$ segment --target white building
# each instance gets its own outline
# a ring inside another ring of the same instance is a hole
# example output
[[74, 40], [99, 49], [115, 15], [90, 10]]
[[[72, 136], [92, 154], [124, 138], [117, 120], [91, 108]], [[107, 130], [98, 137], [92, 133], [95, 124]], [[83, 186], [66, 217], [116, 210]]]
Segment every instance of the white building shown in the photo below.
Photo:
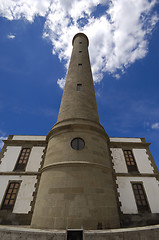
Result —
[[158, 169], [153, 158], [149, 148], [150, 143], [147, 143], [144, 138], [115, 138], [110, 138], [110, 148], [113, 166], [115, 173], [117, 187], [119, 206], [120, 204], [120, 218], [122, 226], [136, 226], [154, 224], [159, 223], [159, 174]]
[[34, 203], [34, 199], [36, 194], [36, 190], [40, 176], [40, 169], [43, 162], [44, 151], [46, 146], [46, 136], [22, 136], [10, 135], [7, 140], [4, 140], [4, 145], [1, 152], [0, 157], [0, 224], [30, 224]]
[[[149, 149], [150, 144], [146, 142], [144, 138], [120, 138], [112, 137], [109, 144], [111, 158], [114, 171], [114, 175], [117, 191], [117, 197], [121, 222], [121, 226], [136, 226], [154, 224], [159, 223], [159, 173], [157, 167]], [[0, 155], [0, 224], [26, 225], [30, 224], [35, 202], [38, 185], [40, 178], [40, 170], [43, 164], [47, 145], [45, 136], [26, 136], [10, 135], [7, 140], [4, 140], [4, 145]]]

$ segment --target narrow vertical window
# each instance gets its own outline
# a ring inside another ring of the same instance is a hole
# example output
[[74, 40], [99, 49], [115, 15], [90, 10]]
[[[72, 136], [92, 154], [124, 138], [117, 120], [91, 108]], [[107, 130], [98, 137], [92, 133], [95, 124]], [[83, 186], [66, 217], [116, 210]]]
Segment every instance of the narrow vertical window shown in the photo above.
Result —
[[20, 155], [17, 162], [14, 170], [19, 170], [24, 171], [26, 167], [29, 157], [31, 149], [29, 148], [23, 148], [21, 151]]
[[124, 150], [124, 152], [123, 150], [124, 154], [128, 170], [128, 172], [132, 172], [137, 171], [138, 173], [138, 171], [135, 159], [134, 158], [133, 154], [131, 150]]
[[80, 64], [82, 63], [78, 64], [78, 68], [81, 69], [82, 69], [82, 64]]
[[148, 212], [150, 212], [150, 210], [147, 199], [142, 183], [132, 183], [132, 186], [136, 202], [139, 213]]
[[6, 192], [2, 206], [2, 209], [12, 210], [14, 206], [16, 199], [20, 184], [19, 182], [10, 182]]
[[77, 84], [77, 91], [81, 91], [82, 89], [82, 84]]

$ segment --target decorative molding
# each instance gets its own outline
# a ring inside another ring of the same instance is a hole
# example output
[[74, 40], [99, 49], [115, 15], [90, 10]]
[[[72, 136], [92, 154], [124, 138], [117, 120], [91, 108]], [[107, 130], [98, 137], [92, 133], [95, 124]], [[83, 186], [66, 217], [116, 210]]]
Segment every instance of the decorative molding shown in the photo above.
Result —
[[38, 168], [37, 180], [34, 186], [34, 191], [32, 195], [33, 199], [30, 203], [31, 209], [31, 211], [29, 212], [33, 213], [35, 205], [37, 195], [40, 181], [41, 175], [41, 170], [43, 166], [45, 158], [47, 146], [46, 146], [44, 150], [43, 151], [43, 155], [41, 157], [42, 161], [41, 159], [39, 170]]
[[159, 173], [153, 173], [155, 174], [151, 173], [142, 173], [136, 172], [133, 172], [129, 173], [116, 173], [114, 174], [118, 177], [156, 177], [154, 178], [159, 177]]
[[14, 135], [9, 135], [8, 137], [8, 141], [9, 140], [13, 139]]
[[18, 176], [25, 176], [23, 175], [27, 176], [31, 176], [38, 175], [42, 174], [39, 172], [27, 172], [23, 171], [25, 172], [12, 171], [10, 172], [0, 172], [0, 175], [4, 175], [7, 176], [5, 175], [11, 176], [15, 176], [13, 175]]
[[153, 169], [154, 173], [158, 173], [159, 175], [159, 171], [156, 164], [154, 159], [149, 148], [150, 147], [147, 147], [146, 152], [146, 153], [148, 156], [148, 158], [150, 162]]
[[[68, 129], [74, 130], [77, 129], [83, 130], [82, 129], [90, 131], [93, 131], [98, 133], [101, 134], [106, 141], [109, 141], [109, 138], [107, 134], [104, 129], [99, 123], [91, 121], [85, 119], [68, 119], [66, 122], [66, 120], [56, 123], [48, 134], [46, 138], [48, 142], [53, 136], [66, 132], [68, 132]], [[65, 121], [66, 123], [63, 125], [62, 125]], [[79, 122], [77, 121], [79, 120]]]
[[135, 148], [146, 148], [152, 143], [140, 142], [110, 142], [109, 144], [110, 148], [130, 148], [128, 149], [132, 148], [130, 149]]
[[[67, 122], [73, 123], [72, 122], [74, 123], [77, 122], [81, 122], [82, 124], [82, 121], [85, 125], [85, 122], [91, 123], [92, 125], [92, 123], [99, 126], [100, 127], [104, 129], [102, 125], [98, 122], [88, 119], [82, 118], [67, 118], [69, 119], [65, 119], [61, 121], [59, 121], [56, 123], [54, 125], [52, 129], [59, 125], [63, 124], [64, 123], [65, 125], [65, 122], [67, 126], [69, 124]], [[88, 125], [90, 125], [89, 123]]]
[[[120, 216], [122, 212], [121, 213], [121, 208], [122, 204], [120, 200], [120, 192], [118, 191], [119, 187], [117, 183], [117, 178], [116, 174], [113, 160], [112, 151], [111, 151], [109, 146], [108, 145], [110, 156], [110, 157], [112, 165], [112, 174], [113, 172], [112, 176], [113, 174], [114, 185], [116, 197], [118, 210], [119, 214], [119, 218]], [[121, 226], [121, 221], [120, 224]]]
[[3, 157], [4, 159], [5, 153], [7, 150], [7, 145], [5, 143], [0, 153], [0, 165], [2, 162]]
[[146, 142], [145, 138], [140, 138], [143, 143], [147, 143]]
[[24, 145], [31, 146], [29, 145], [34, 146], [46, 146], [47, 142], [44, 140], [16, 140], [6, 139], [8, 140], [3, 140], [4, 143], [8, 146], [19, 146], [23, 145], [22, 146]]
[[49, 169], [57, 167], [65, 167], [80, 166], [78, 165], [89, 167], [101, 168], [107, 172], [112, 172], [112, 168], [107, 168], [109, 167], [96, 163], [94, 163], [82, 161], [70, 161], [68, 162], [61, 162], [50, 164], [42, 168], [41, 172], [43, 172]]

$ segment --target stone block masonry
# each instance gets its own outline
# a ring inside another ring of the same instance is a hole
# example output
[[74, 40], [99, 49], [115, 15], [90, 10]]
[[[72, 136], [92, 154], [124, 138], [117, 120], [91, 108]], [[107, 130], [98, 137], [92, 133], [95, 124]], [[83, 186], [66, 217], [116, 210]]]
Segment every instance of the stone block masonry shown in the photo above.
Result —
[[[120, 229], [108, 230], [94, 230], [84, 231], [84, 234], [83, 239], [86, 240], [158, 240], [159, 238], [159, 225], [154, 225], [154, 226], [131, 228]], [[32, 229], [29, 227], [22, 227], [0, 226], [0, 240], [67, 240], [67, 234], [66, 230], [50, 230]]]
[[109, 139], [107, 134], [99, 122], [98, 113], [88, 50], [88, 38], [82, 33], [78, 33], [73, 39], [73, 49], [69, 67], [57, 122], [50, 131], [47, 136], [48, 145], [46, 150], [46, 154], [43, 166], [41, 172], [41, 177], [31, 224], [32, 228], [43, 229], [79, 229], [83, 228], [89, 230], [102, 228], [103, 229], [118, 228], [120, 225], [116, 188], [108, 145]]

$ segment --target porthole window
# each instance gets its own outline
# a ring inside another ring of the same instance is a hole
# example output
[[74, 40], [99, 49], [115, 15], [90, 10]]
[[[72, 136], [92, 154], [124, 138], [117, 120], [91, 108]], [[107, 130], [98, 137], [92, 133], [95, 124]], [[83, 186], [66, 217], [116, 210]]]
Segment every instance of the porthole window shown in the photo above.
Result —
[[74, 138], [71, 142], [71, 147], [76, 150], [82, 150], [84, 148], [85, 144], [84, 140], [81, 138]]

